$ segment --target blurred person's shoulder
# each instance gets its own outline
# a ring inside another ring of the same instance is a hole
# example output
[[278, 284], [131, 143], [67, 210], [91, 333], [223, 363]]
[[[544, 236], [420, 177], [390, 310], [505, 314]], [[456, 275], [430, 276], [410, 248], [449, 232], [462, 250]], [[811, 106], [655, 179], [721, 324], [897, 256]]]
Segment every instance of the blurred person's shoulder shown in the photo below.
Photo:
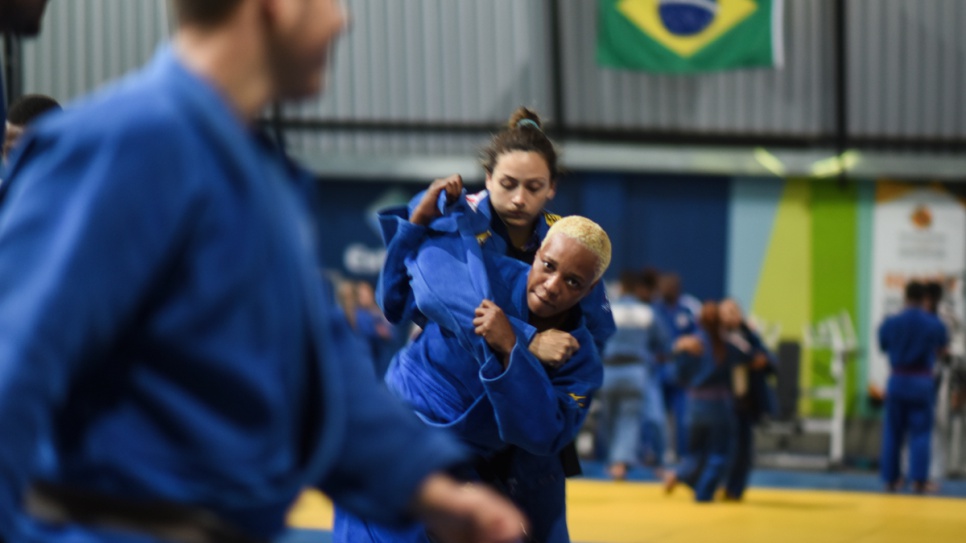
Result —
[[100, 145], [118, 138], [150, 137], [151, 147], [177, 145], [180, 137], [193, 130], [187, 111], [179, 104], [176, 97], [158, 76], [141, 71], [130, 75], [98, 91], [71, 104], [61, 113], [45, 117], [35, 128], [34, 138], [55, 138], [66, 143]]
[[80, 172], [91, 167], [99, 171], [101, 161], [109, 161], [111, 169], [120, 173], [127, 171], [141, 179], [163, 179], [183, 188], [203, 183], [202, 165], [215, 158], [217, 154], [209, 152], [211, 136], [203, 128], [204, 122], [192, 115], [193, 107], [186, 107], [185, 89], [176, 87], [185, 84], [167, 76], [152, 63], [88, 96], [69, 104], [62, 112], [44, 117], [25, 135], [23, 147], [12, 162], [11, 176], [15, 176], [19, 161], [27, 165], [39, 158]]

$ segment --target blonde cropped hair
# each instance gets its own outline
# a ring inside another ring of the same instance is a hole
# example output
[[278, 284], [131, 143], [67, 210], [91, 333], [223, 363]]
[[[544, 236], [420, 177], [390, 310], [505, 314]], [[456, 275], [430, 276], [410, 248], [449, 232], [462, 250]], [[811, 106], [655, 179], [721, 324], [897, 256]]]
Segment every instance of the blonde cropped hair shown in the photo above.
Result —
[[597, 258], [597, 266], [594, 281], [599, 280], [607, 269], [611, 261], [612, 249], [610, 240], [606, 232], [596, 223], [584, 217], [575, 215], [561, 218], [552, 224], [544, 240], [543, 245], [555, 234], [560, 234], [573, 239], [591, 251]]

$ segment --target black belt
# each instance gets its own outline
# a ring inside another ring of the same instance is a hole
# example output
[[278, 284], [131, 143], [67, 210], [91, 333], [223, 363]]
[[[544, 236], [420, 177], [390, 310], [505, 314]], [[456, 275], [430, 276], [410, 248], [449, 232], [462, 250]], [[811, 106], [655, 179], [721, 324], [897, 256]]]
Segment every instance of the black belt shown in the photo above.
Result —
[[908, 376], [927, 376], [931, 377], [933, 375], [933, 371], [927, 367], [897, 367], [892, 369], [892, 373], [895, 375]]
[[25, 501], [26, 511], [37, 519], [52, 524], [80, 524], [96, 528], [137, 533], [168, 541], [180, 543], [265, 543], [261, 540], [246, 535], [208, 510], [198, 507], [164, 501], [135, 501], [47, 483], [35, 483], [28, 489]]
[[602, 364], [606, 367], [623, 366], [635, 364], [644, 365], [644, 360], [636, 356], [622, 355], [617, 355], [604, 359]]

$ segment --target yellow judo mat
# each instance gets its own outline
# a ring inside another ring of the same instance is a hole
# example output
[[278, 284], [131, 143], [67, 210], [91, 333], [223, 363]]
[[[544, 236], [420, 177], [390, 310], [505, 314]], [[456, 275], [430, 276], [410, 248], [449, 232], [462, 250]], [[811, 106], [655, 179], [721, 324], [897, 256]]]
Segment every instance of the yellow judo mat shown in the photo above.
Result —
[[[847, 492], [763, 489], [751, 488], [742, 503], [695, 504], [687, 487], [679, 487], [673, 496], [665, 497], [659, 485], [652, 483], [618, 483], [589, 480], [568, 481], [568, 517], [572, 540], [583, 543], [854, 543], [898, 543], [926, 541], [930, 543], [966, 543], [966, 500], [960, 499]], [[293, 528], [331, 530], [332, 509], [328, 501], [318, 493], [306, 493], [293, 510], [289, 520]]]

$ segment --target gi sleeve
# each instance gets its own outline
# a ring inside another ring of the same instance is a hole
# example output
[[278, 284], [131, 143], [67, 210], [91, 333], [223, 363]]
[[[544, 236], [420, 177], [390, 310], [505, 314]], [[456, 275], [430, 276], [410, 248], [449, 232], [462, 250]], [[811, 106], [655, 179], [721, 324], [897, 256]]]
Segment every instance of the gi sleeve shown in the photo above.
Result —
[[[342, 508], [362, 518], [385, 524], [399, 525], [409, 520], [414, 498], [424, 480], [431, 474], [452, 468], [467, 460], [467, 452], [449, 435], [425, 425], [383, 386], [377, 382], [371, 364], [345, 363], [338, 366], [344, 377], [342, 383], [347, 432], [335, 463], [317, 486]], [[334, 334], [335, 353], [351, 353], [351, 345], [343, 335]]]
[[598, 352], [593, 346], [591, 334], [584, 326], [572, 333], [582, 347], [560, 369], [548, 371], [528, 350], [526, 344], [519, 340], [509, 355], [509, 363], [505, 369], [498, 356], [489, 349], [480, 371], [480, 378], [494, 411], [501, 438], [506, 442], [520, 447], [533, 454], [550, 455], [558, 452], [575, 438], [588, 412], [592, 395], [602, 385], [603, 371]]
[[[475, 310], [484, 299], [492, 299], [485, 258], [470, 226], [466, 224], [469, 218], [459, 207], [454, 207], [425, 227], [412, 224], [397, 215], [385, 218], [384, 230], [390, 237], [381, 284], [381, 298], [386, 305], [387, 312], [394, 317], [400, 312], [397, 308], [406, 307], [402, 312], [410, 312], [413, 304], [419, 313], [455, 335], [466, 350], [475, 350], [479, 343], [472, 324]], [[465, 200], [456, 205], [465, 206]]]
[[759, 353], [764, 354], [768, 362], [768, 366], [766, 370], [771, 373], [775, 373], [777, 369], [777, 360], [773, 352], [770, 351], [765, 345], [759, 334], [755, 331], [748, 328], [748, 337], [752, 347], [752, 354]]
[[669, 334], [662, 319], [656, 315], [651, 327], [649, 336], [650, 342], [649, 349], [655, 356], [658, 360], [662, 361], [666, 359], [671, 349]]
[[153, 126], [151, 116], [144, 116], [139, 125], [121, 134], [77, 136], [69, 133], [51, 135], [42, 129], [30, 137], [12, 165], [0, 215], [0, 436], [0, 528], [12, 519], [2, 516], [19, 509], [21, 493], [34, 473], [38, 447], [50, 432], [54, 413], [65, 404], [75, 374], [105, 360], [129, 322], [136, 318], [155, 282], [161, 278], [184, 245], [189, 227], [204, 203], [198, 195], [201, 185], [187, 173], [187, 150], [168, 126]]
[[421, 321], [416, 323], [421, 325], [425, 323], [425, 319], [419, 319], [416, 315], [416, 310], [406, 261], [413, 258], [428, 232], [426, 227], [410, 223], [408, 219], [408, 210], [404, 207], [395, 207], [380, 212], [378, 216], [384, 242], [387, 248], [386, 258], [377, 283], [376, 296], [381, 308], [388, 321], [395, 324], [411, 319]]

